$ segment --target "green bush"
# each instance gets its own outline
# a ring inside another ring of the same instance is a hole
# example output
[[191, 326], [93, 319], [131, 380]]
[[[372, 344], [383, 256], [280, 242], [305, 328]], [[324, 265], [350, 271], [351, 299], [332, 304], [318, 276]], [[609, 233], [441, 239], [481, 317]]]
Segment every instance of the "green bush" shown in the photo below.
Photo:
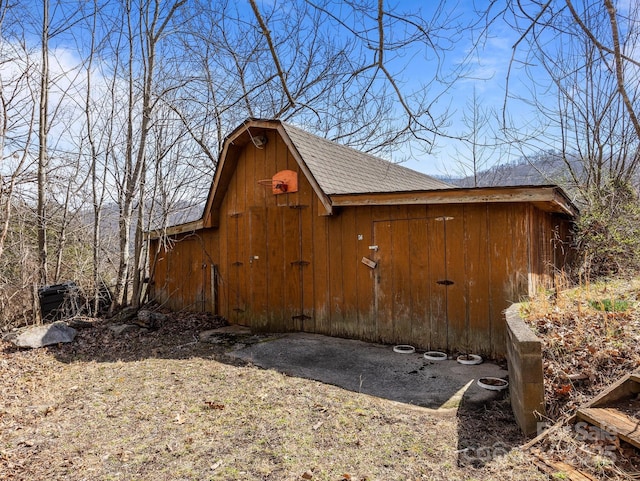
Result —
[[580, 273], [591, 278], [597, 278], [618, 275], [632, 275], [640, 272], [640, 204], [637, 193], [633, 187], [625, 183], [612, 181], [590, 194], [582, 210], [582, 214], [576, 225], [576, 240], [580, 262]]

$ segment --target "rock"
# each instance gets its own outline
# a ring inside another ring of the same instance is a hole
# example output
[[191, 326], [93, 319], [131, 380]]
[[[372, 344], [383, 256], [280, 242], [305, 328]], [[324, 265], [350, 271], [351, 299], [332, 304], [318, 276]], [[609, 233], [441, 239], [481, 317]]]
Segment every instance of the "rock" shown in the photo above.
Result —
[[166, 321], [169, 317], [165, 314], [158, 312], [151, 311], [147, 310], [140, 310], [138, 313], [138, 319], [143, 319], [154, 321], [160, 321], [158, 322]]
[[168, 319], [166, 315], [158, 312], [154, 312], [149, 310], [144, 309], [137, 312], [137, 319], [134, 323], [142, 327], [150, 329], [154, 329], [158, 328], [160, 324]]
[[116, 325], [110, 325], [109, 328], [112, 331], [117, 335], [121, 335], [127, 332], [133, 331], [137, 331], [141, 328], [140, 327], [134, 324], [120, 324]]
[[73, 318], [65, 321], [69, 326], [78, 329], [91, 328], [95, 326], [94, 322], [90, 320], [85, 320], [77, 318]]
[[8, 340], [18, 347], [37, 348], [49, 345], [72, 342], [76, 335], [77, 331], [63, 322], [56, 322], [51, 324], [31, 327], [21, 332], [14, 336], [10, 336]]
[[115, 314], [112, 320], [116, 323], [124, 323], [135, 317], [138, 312], [136, 308], [132, 307], [127, 307]]

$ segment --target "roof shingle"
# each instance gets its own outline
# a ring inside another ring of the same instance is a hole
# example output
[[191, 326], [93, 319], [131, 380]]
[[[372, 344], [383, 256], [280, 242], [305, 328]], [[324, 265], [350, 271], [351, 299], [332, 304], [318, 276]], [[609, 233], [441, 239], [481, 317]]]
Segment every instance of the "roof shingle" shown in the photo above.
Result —
[[282, 122], [283, 127], [322, 190], [328, 195], [436, 190], [454, 188], [452, 185], [416, 171], [317, 136], [286, 123]]

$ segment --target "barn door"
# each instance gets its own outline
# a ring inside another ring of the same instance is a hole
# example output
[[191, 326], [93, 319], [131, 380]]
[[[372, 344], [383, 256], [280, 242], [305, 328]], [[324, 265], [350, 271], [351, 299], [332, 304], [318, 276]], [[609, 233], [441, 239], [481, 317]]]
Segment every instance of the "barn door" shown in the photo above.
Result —
[[433, 218], [408, 219], [374, 222], [374, 240], [377, 264], [374, 287], [378, 329], [382, 341], [412, 343], [435, 349], [453, 349], [458, 343], [457, 339], [465, 334], [459, 330], [461, 317], [463, 329], [465, 312], [464, 291], [464, 279], [459, 278], [465, 264], [462, 250], [461, 219], [457, 222], [454, 216], [442, 216]]
[[246, 216], [242, 213], [234, 213], [229, 215], [228, 226], [228, 234], [227, 245], [228, 249], [227, 256], [227, 270], [228, 274], [227, 283], [228, 290], [227, 291], [230, 321], [235, 324], [248, 325], [245, 318], [246, 304], [246, 285], [245, 278], [246, 272], [245, 245], [243, 241], [244, 224]]
[[249, 209], [247, 232], [249, 238], [245, 272], [246, 286], [244, 290], [245, 308], [244, 321], [257, 328], [288, 331], [304, 329], [304, 321], [311, 318], [304, 312], [304, 287], [303, 278], [305, 269], [309, 269], [310, 262], [307, 258], [301, 235], [302, 216], [305, 211], [305, 206], [276, 206], [268, 208], [256, 207]]

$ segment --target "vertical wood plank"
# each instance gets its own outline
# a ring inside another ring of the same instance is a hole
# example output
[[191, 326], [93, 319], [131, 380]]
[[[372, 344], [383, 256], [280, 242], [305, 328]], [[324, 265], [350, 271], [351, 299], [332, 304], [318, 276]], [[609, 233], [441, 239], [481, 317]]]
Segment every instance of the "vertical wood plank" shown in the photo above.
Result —
[[230, 299], [230, 274], [229, 263], [228, 240], [229, 231], [228, 226], [227, 202], [225, 198], [221, 207], [220, 224], [218, 230], [219, 247], [218, 278], [219, 286], [218, 293], [219, 297], [218, 301], [219, 313], [231, 322]]
[[205, 243], [207, 251], [207, 256], [210, 267], [207, 303], [207, 309], [210, 313], [219, 314], [218, 296], [216, 295], [219, 291], [219, 287], [216, 274], [215, 269], [219, 267], [220, 259], [219, 230], [215, 229], [207, 229], [207, 234]]
[[485, 355], [491, 355], [491, 331], [489, 293], [489, 265], [487, 261], [489, 251], [487, 217], [487, 205], [469, 205], [465, 207], [464, 217], [465, 239], [464, 249], [465, 253], [467, 298], [467, 313], [469, 325], [468, 331], [465, 335], [469, 337], [466, 343], [470, 352]]
[[357, 249], [356, 216], [357, 209], [349, 209], [342, 212], [340, 215], [342, 219], [341, 226], [342, 261], [341, 264], [343, 290], [342, 295], [343, 305], [342, 309], [344, 321], [343, 325], [342, 334], [348, 337], [356, 337], [359, 331], [358, 326], [358, 321], [357, 272], [361, 260], [357, 258], [358, 247]]
[[344, 335], [345, 331], [345, 318], [344, 291], [342, 269], [343, 258], [342, 249], [342, 215], [327, 217], [328, 223], [328, 256], [329, 278], [329, 291], [330, 312], [331, 334], [337, 336]]
[[430, 209], [428, 225], [429, 242], [428, 247], [428, 262], [429, 266], [428, 283], [430, 290], [430, 317], [429, 321], [431, 338], [430, 349], [448, 351], [447, 296], [446, 286], [438, 283], [446, 278], [445, 224], [441, 218], [446, 215], [441, 209]]
[[466, 279], [464, 241], [464, 206], [460, 205], [446, 206], [445, 215], [451, 219], [446, 220], [446, 263], [447, 279], [454, 283], [447, 286], [447, 297], [448, 343], [449, 349], [463, 352], [467, 350], [468, 337], [466, 331], [468, 322], [466, 304]]
[[428, 245], [428, 224], [425, 211], [409, 221], [409, 250], [411, 254], [410, 261], [410, 278], [409, 282], [412, 308], [411, 317], [411, 338], [416, 347], [429, 348], [431, 343], [431, 335], [429, 322], [430, 310], [429, 270]]
[[324, 334], [331, 334], [331, 313], [330, 290], [329, 284], [330, 274], [329, 245], [329, 226], [330, 218], [326, 216], [318, 216], [318, 205], [314, 201], [312, 214], [313, 226], [313, 286], [314, 316], [316, 332]]
[[313, 206], [317, 203], [315, 195], [311, 186], [307, 179], [299, 173], [298, 179], [299, 189], [298, 200], [303, 207], [300, 211], [301, 221], [299, 234], [302, 239], [302, 247], [301, 260], [307, 263], [302, 269], [301, 300], [300, 298], [301, 310], [300, 314], [306, 316], [301, 322], [300, 329], [311, 333], [315, 331], [314, 292], [315, 294], [314, 282], [315, 276], [314, 272], [316, 265], [314, 254], [314, 217]]
[[377, 316], [377, 329], [378, 337], [381, 342], [393, 342], [393, 334], [394, 330], [393, 321], [393, 291], [394, 287], [393, 270], [393, 253], [392, 220], [385, 220], [383, 221], [374, 221], [374, 239], [377, 246], [376, 261], [377, 261], [375, 287], [376, 310]]
[[504, 353], [505, 331], [503, 312], [509, 304], [507, 301], [510, 297], [514, 287], [512, 273], [513, 267], [513, 245], [514, 241], [513, 220], [513, 205], [509, 204], [492, 206], [490, 212], [489, 233], [490, 289], [491, 335], [492, 349], [494, 353]]
[[300, 231], [301, 209], [291, 206], [278, 208], [283, 220], [283, 261], [285, 290], [283, 299], [284, 303], [283, 330], [299, 330], [301, 326], [298, 321], [294, 322], [294, 317], [299, 316], [301, 305], [301, 294], [302, 270], [299, 264], [304, 259], [301, 259], [301, 246], [300, 244], [302, 240]]
[[356, 255], [356, 286], [357, 304], [356, 311], [358, 328], [357, 329], [357, 337], [371, 341], [376, 339], [375, 325], [374, 292], [374, 285], [376, 269], [372, 269], [361, 263], [363, 257], [370, 259], [375, 258], [375, 251], [370, 250], [369, 246], [373, 245], [374, 241], [372, 235], [372, 207], [368, 206], [358, 207], [355, 215], [356, 219], [356, 242], [357, 246]]
[[405, 213], [399, 212], [400, 219], [391, 222], [392, 252], [392, 273], [393, 283], [392, 300], [393, 342], [405, 344], [414, 342], [411, 337], [412, 331], [412, 313], [413, 309], [410, 278], [411, 264], [418, 253], [412, 251], [409, 236], [409, 221], [404, 219]]
[[267, 255], [268, 297], [269, 313], [270, 317], [269, 322], [269, 329], [276, 331], [283, 331], [285, 327], [283, 322], [284, 314], [285, 278], [284, 256], [283, 253], [284, 247], [283, 238], [284, 234], [283, 227], [283, 221], [280, 211], [283, 208], [267, 208]]
[[247, 170], [247, 157], [253, 153], [254, 148], [249, 148], [243, 150], [238, 159], [235, 174], [237, 191], [235, 196], [236, 208], [234, 217], [236, 233], [235, 237], [237, 246], [236, 247], [235, 270], [237, 277], [237, 286], [236, 284], [238, 304], [236, 307], [237, 311], [237, 321], [240, 325], [251, 326], [252, 318], [252, 312], [250, 302], [249, 304], [250, 290], [248, 280], [248, 267], [249, 269], [248, 255], [250, 238], [248, 229], [249, 217], [246, 211], [247, 191], [248, 187]]
[[249, 300], [252, 319], [251, 320], [251, 325], [258, 329], [263, 330], [267, 328], [269, 315], [268, 294], [267, 263], [266, 209], [257, 205], [249, 209], [250, 252], [248, 262], [249, 282], [251, 293]]

